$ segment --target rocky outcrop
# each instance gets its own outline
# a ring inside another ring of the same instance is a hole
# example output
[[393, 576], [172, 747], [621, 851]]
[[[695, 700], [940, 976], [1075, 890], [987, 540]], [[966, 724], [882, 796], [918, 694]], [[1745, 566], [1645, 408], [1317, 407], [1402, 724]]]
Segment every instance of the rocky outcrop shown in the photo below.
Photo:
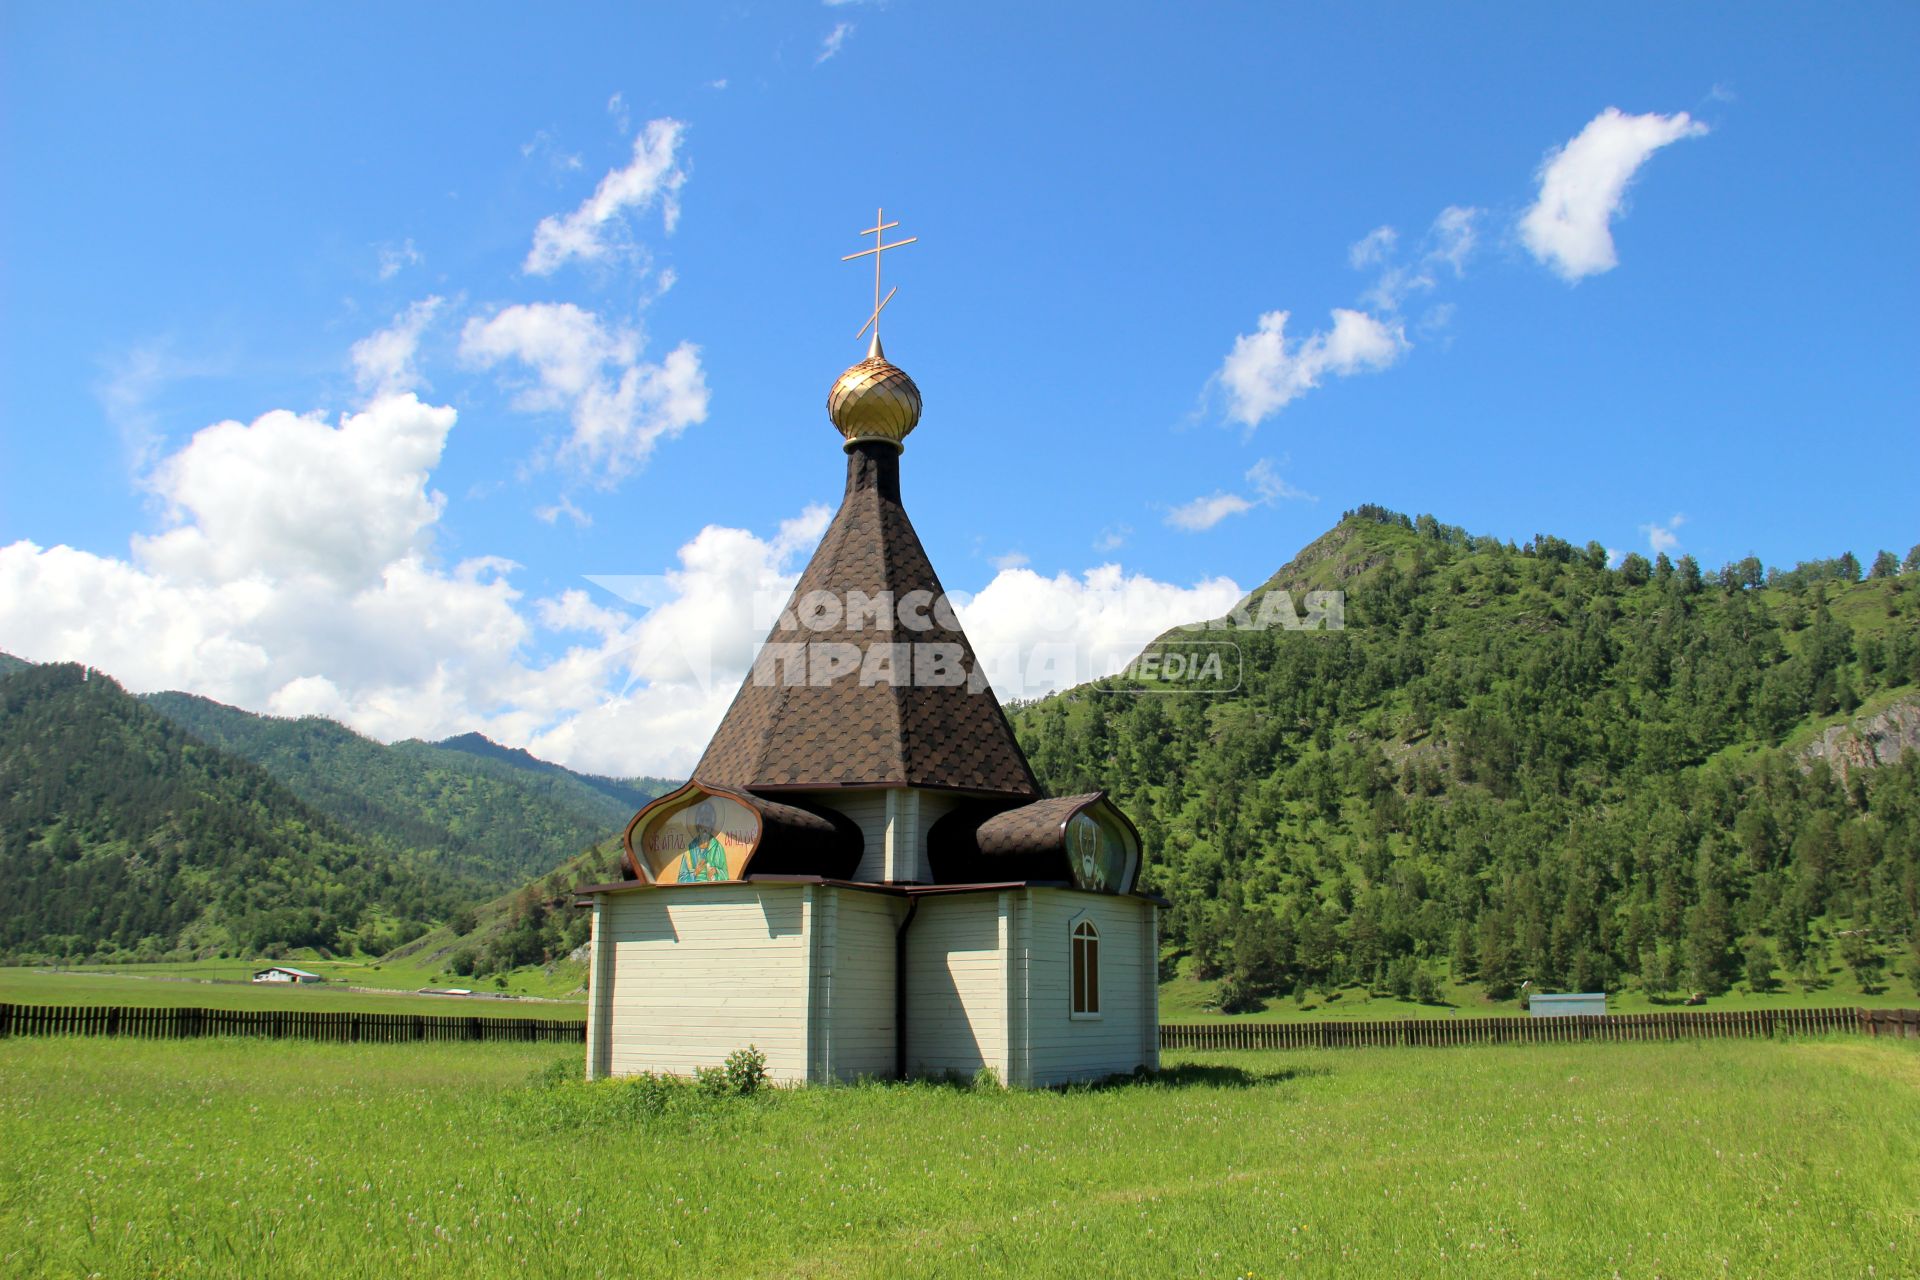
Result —
[[1830, 727], [1800, 752], [1803, 769], [1810, 769], [1815, 760], [1825, 760], [1836, 775], [1843, 779], [1855, 768], [1869, 769], [1899, 761], [1907, 752], [1920, 750], [1920, 697], [1906, 697], [1875, 714], [1857, 717], [1849, 723]]

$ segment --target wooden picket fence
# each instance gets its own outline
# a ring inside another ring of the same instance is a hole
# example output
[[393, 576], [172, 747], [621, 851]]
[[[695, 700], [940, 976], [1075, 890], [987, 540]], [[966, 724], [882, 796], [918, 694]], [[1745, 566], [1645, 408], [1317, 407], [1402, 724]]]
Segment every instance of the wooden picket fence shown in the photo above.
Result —
[[472, 1016], [284, 1010], [248, 1010], [171, 1007], [65, 1006], [0, 1003], [0, 1036], [122, 1036], [169, 1039], [209, 1036], [231, 1036], [369, 1043], [434, 1041], [585, 1042], [585, 1021]]
[[1162, 1049], [1282, 1049], [1391, 1046], [1427, 1046], [1742, 1038], [1847, 1033], [1920, 1038], [1920, 1010], [1827, 1008], [1738, 1011], [1683, 1011], [1586, 1017], [1466, 1017], [1354, 1022], [1252, 1022], [1160, 1026]]

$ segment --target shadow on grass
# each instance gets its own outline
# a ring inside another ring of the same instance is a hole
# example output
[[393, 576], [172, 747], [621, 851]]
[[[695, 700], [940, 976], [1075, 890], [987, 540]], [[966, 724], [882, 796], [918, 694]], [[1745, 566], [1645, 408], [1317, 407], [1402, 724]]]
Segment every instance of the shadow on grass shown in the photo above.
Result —
[[1290, 1066], [1273, 1070], [1255, 1071], [1238, 1066], [1217, 1063], [1197, 1062], [1166, 1067], [1157, 1072], [1144, 1072], [1111, 1076], [1099, 1081], [1069, 1086], [1070, 1090], [1105, 1091], [1133, 1088], [1169, 1089], [1194, 1088], [1219, 1088], [1246, 1089], [1273, 1086], [1296, 1080], [1333, 1074], [1331, 1068], [1324, 1066]]
[[[1150, 1072], [1143, 1069], [1092, 1080], [1041, 1087], [1040, 1092], [1067, 1093], [1103, 1093], [1138, 1089], [1248, 1089], [1274, 1086], [1301, 1079], [1333, 1074], [1328, 1066], [1290, 1066], [1261, 1071], [1215, 1062], [1187, 1062]], [[977, 1093], [1003, 1095], [1009, 1092], [992, 1072], [981, 1072], [969, 1077], [954, 1072], [943, 1076], [919, 1076], [906, 1081], [869, 1077], [827, 1088], [893, 1091], [933, 1091], [956, 1094]]]

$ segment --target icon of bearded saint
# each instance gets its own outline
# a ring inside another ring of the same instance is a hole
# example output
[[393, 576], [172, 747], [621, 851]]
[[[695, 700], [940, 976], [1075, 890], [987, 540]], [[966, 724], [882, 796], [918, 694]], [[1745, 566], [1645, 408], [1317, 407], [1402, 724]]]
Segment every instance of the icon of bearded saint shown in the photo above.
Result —
[[680, 884], [728, 880], [729, 874], [724, 848], [716, 833], [717, 820], [714, 806], [710, 803], [700, 803], [692, 813], [694, 832], [685, 852], [678, 878]]
[[1106, 869], [1100, 855], [1100, 831], [1096, 824], [1083, 817], [1073, 823], [1074, 853], [1078, 861], [1078, 867], [1082, 888], [1106, 891]]

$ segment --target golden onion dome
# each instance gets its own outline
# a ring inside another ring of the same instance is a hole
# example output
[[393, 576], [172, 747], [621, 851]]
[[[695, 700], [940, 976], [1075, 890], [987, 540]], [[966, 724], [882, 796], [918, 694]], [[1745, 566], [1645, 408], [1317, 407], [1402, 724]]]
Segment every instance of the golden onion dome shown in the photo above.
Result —
[[867, 357], [846, 370], [832, 384], [827, 403], [830, 418], [849, 446], [862, 441], [880, 440], [902, 449], [904, 437], [916, 427], [923, 407], [919, 388], [905, 372], [886, 359], [876, 332]]

